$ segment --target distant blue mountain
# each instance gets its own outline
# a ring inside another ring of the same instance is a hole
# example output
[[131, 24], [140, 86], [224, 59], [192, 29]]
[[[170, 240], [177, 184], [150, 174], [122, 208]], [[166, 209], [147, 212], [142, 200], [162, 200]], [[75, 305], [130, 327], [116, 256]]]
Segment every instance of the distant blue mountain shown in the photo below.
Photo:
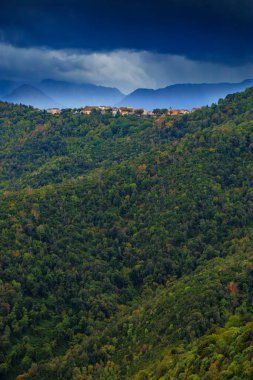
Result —
[[19, 86], [12, 91], [11, 93], [4, 97], [3, 98], [4, 101], [7, 101], [12, 103], [19, 104], [31, 105], [35, 107], [35, 108], [39, 108], [41, 109], [55, 107], [58, 105], [55, 101], [45, 94], [39, 89], [35, 87], [28, 84], [24, 84], [20, 86]]
[[0, 80], [0, 98], [4, 97], [20, 85], [21, 83], [9, 80]]
[[48, 108], [57, 106], [61, 108], [76, 108], [88, 105], [113, 105], [120, 102], [125, 96], [118, 89], [90, 84], [78, 84], [69, 82], [47, 79], [37, 83], [30, 85], [12, 81], [4, 80], [0, 80], [0, 99], [3, 100], [18, 103], [28, 104], [38, 108]]
[[191, 109], [194, 107], [199, 107], [217, 102], [220, 98], [224, 98], [228, 94], [242, 91], [249, 87], [253, 86], [253, 78], [239, 83], [235, 83], [195, 84], [178, 84], [155, 90], [149, 89], [138, 89], [125, 97], [119, 104], [121, 106], [129, 106], [139, 108], [153, 109], [156, 108], [182, 108]]
[[121, 93], [118, 89], [90, 84], [77, 84], [68, 82], [52, 80], [53, 79], [47, 79], [42, 81], [36, 85], [37, 87], [64, 107], [70, 107], [74, 108], [83, 106], [88, 105], [113, 105], [119, 102], [124, 98], [124, 94]]
[[16, 103], [28, 104], [38, 108], [49, 108], [53, 107], [68, 108], [77, 108], [88, 105], [93, 105], [128, 106], [153, 110], [155, 108], [182, 108], [191, 109], [194, 107], [199, 107], [217, 102], [220, 98], [224, 98], [228, 94], [242, 91], [249, 87], [253, 86], [253, 78], [239, 83], [191, 84], [176, 84], [160, 89], [155, 90], [149, 89], [138, 89], [126, 96], [119, 91], [118, 89], [90, 84], [78, 84], [69, 82], [47, 79], [32, 85], [26, 85], [14, 81], [0, 80], [0, 99]]

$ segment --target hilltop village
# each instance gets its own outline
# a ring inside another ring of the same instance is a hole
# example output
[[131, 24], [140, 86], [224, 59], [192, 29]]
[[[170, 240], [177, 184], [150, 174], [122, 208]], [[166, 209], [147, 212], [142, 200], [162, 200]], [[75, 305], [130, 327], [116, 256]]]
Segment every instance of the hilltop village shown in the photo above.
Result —
[[[155, 117], [163, 115], [172, 116], [178, 116], [190, 113], [199, 108], [194, 108], [190, 111], [185, 109], [171, 109], [173, 108], [165, 109], [155, 109], [152, 111], [148, 111], [142, 108], [125, 107], [121, 107], [99, 106], [86, 106], [79, 109], [75, 113], [81, 113], [86, 115], [97, 114], [110, 114], [115, 117], [116, 116], [128, 116], [133, 115], [147, 117]], [[56, 115], [61, 113], [61, 108], [51, 108], [47, 110], [48, 113]]]

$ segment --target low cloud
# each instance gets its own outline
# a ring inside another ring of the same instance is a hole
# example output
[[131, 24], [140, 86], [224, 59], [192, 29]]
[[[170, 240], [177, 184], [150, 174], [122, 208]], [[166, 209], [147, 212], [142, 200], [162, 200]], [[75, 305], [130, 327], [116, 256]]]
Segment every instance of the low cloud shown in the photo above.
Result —
[[48, 78], [78, 82], [86, 82], [101, 85], [115, 87], [126, 93], [140, 87], [151, 88], [158, 88], [177, 83], [225, 82], [223, 81], [234, 82], [253, 77], [253, 63], [241, 66], [230, 66], [222, 64], [194, 61], [178, 55], [161, 54], [147, 51], [117, 50], [106, 52], [93, 52], [78, 50], [59, 50], [47, 48], [23, 48], [0, 42], [0, 78], [27, 82], [37, 81]]

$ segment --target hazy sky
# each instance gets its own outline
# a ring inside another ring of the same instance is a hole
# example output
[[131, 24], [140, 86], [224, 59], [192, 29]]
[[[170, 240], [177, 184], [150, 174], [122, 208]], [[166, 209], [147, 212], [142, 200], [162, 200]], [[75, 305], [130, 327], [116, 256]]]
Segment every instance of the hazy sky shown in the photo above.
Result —
[[1, 9], [0, 16], [0, 79], [38, 80], [46, 78], [73, 80], [117, 87], [126, 92], [130, 91], [137, 87], [162, 87], [173, 83], [235, 81], [253, 77], [253, 0], [158, 0], [152, 1], [130, 0], [126, 1], [104, 0], [81, 1], [77, 0], [12, 0], [4, 1], [0, 0]]

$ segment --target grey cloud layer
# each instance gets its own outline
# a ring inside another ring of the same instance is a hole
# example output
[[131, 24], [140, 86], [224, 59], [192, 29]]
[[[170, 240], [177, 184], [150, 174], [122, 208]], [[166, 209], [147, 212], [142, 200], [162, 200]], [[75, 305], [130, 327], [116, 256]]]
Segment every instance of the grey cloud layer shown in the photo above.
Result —
[[116, 87], [125, 92], [129, 92], [139, 87], [152, 88], [157, 88], [176, 83], [199, 83], [203, 82], [240, 81], [244, 79], [253, 77], [253, 64], [229, 67], [223, 64], [217, 64], [205, 62], [192, 61], [182, 56], [155, 53], [144, 51], [118, 50], [107, 52], [94, 52], [61, 50], [57, 50], [46, 48], [25, 48], [15, 47], [9, 44], [4, 43], [0, 43], [0, 78], [5, 79], [28, 81], [38, 81], [47, 78], [80, 82], [87, 82], [102, 85]]

